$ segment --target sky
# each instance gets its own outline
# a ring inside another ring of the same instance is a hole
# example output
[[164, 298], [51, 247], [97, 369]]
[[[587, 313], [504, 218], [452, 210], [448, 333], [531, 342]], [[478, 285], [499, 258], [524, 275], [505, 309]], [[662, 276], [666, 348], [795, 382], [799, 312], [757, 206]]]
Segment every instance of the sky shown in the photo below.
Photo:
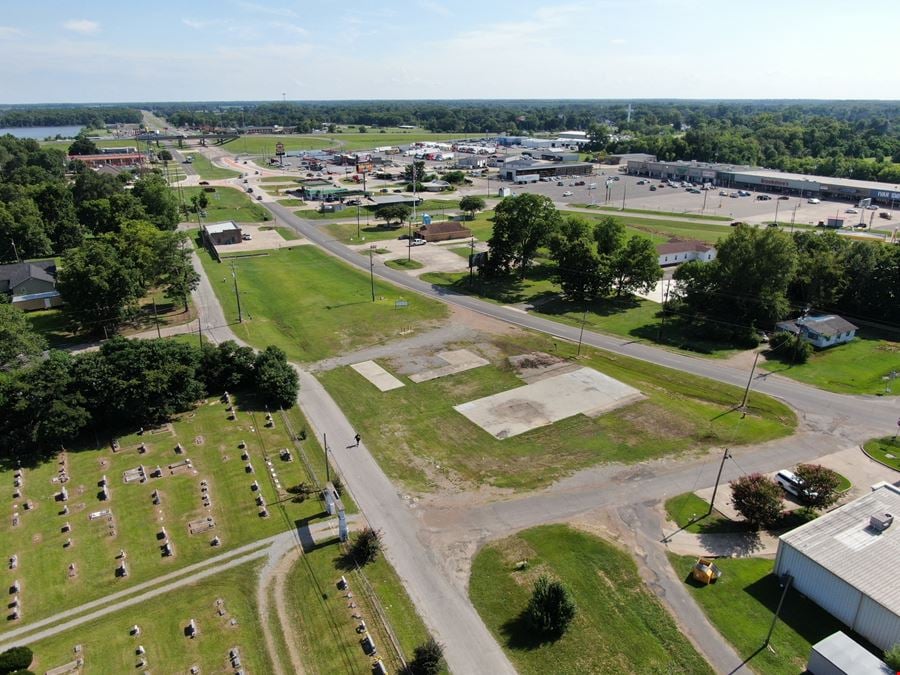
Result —
[[683, 0], [588, 0], [581, 2], [526, 0], [429, 0], [346, 2], [310, 0], [156, 0], [152, 2], [33, 0], [29, 2], [5, 2], [0, 17], [0, 103], [255, 100], [436, 99], [735, 98], [897, 99], [900, 95], [900, 70], [897, 66], [894, 32], [900, 23], [900, 3], [896, 0], [758, 0], [754, 2]]

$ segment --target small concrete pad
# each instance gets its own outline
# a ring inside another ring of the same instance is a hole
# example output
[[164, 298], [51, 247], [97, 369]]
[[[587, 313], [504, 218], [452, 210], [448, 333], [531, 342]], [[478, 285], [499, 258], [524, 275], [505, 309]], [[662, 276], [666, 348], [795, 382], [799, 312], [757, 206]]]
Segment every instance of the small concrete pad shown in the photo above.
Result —
[[418, 383], [434, 379], [461, 372], [489, 364], [489, 361], [465, 349], [459, 349], [439, 352], [436, 356], [447, 363], [447, 366], [427, 370], [411, 375], [410, 378], [413, 382]]
[[359, 363], [350, 365], [354, 370], [383, 392], [403, 387], [404, 383], [395, 377], [379, 365], [373, 361], [370, 360]]
[[578, 414], [584, 414], [593, 417], [644, 398], [637, 389], [589, 368], [580, 368], [574, 371], [560, 374], [517, 388], [455, 406], [457, 411], [498, 439], [514, 436]]

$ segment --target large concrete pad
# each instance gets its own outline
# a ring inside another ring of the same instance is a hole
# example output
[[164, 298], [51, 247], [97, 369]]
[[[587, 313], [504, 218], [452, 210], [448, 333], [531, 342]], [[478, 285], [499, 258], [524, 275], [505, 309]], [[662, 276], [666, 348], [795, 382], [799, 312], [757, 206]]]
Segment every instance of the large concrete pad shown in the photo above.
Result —
[[641, 399], [643, 395], [637, 390], [621, 382], [589, 368], [580, 368], [575, 371], [564, 373], [504, 392], [454, 406], [457, 411], [498, 439], [508, 438], [578, 414], [594, 416]]
[[350, 365], [354, 370], [383, 392], [403, 387], [404, 383], [395, 377], [379, 365], [373, 361], [370, 360]]
[[465, 349], [441, 351], [436, 355], [448, 365], [437, 368], [425, 370], [411, 375], [410, 378], [413, 382], [418, 383], [446, 376], [489, 364], [488, 360]]

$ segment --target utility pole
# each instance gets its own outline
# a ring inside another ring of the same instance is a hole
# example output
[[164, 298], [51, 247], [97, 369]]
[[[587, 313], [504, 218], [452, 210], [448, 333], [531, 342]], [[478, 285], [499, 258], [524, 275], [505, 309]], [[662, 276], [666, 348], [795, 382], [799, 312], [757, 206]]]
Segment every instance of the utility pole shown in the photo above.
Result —
[[473, 277], [473, 273], [474, 247], [475, 249], [474, 235], [470, 240], [470, 245], [469, 268], [469, 286], [472, 287]]
[[239, 323], [242, 323], [242, 314], [240, 298], [235, 268], [234, 261], [233, 259], [231, 263], [232, 269], [232, 273], [234, 285], [234, 289], [236, 298], [237, 306], [239, 317]]
[[704, 190], [704, 195], [703, 204], [701, 209], [701, 213], [704, 213], [705, 211], [709, 190]]
[[790, 231], [792, 235], [794, 227], [795, 222], [795, 218], [797, 209], [799, 206], [799, 201], [798, 201], [793, 210], [791, 221], [791, 227]]
[[357, 202], [356, 209], [357, 231], [357, 241], [361, 240], [360, 239], [360, 206]]
[[417, 197], [416, 164], [415, 155], [412, 164], [412, 173], [413, 195], [414, 198], [413, 203], [413, 220], [416, 219]]
[[623, 183], [623, 191], [622, 210], [624, 211], [626, 207], [626, 205], [627, 183]]
[[662, 317], [657, 337], [657, 342], [662, 342], [662, 338], [666, 319], [667, 312], [666, 311], [670, 280], [666, 280], [665, 293], [663, 298], [662, 309]]
[[776, 226], [778, 222], [778, 214], [780, 203], [780, 198], [776, 200], [776, 206], [775, 217], [774, 219]]
[[152, 304], [155, 324], [157, 330], [158, 338], [161, 338], [161, 334], [155, 299], [155, 296], [152, 301]]
[[330, 482], [330, 465], [328, 455], [327, 435], [323, 431], [323, 446], [325, 462], [326, 474], [326, 482]]
[[752, 381], [757, 363], [760, 355], [760, 352], [757, 351], [754, 360], [745, 390], [743, 397], [742, 402], [739, 408], [744, 412], [746, 406]]
[[577, 350], [576, 357], [580, 356], [582, 344], [584, 330], [586, 319], [586, 314], [587, 310], [586, 299], [583, 302], [583, 312], [580, 330]]
[[412, 239], [412, 219], [408, 219], [408, 237], [409, 237], [407, 241], [408, 245], [408, 262], [411, 261]]
[[10, 239], [14, 252], [15, 258], [17, 263], [20, 262], [20, 259], [14, 239]]
[[763, 647], [768, 647], [770, 642], [771, 637], [788, 591], [792, 583], [793, 577], [789, 574], [784, 574], [780, 579], [783, 589], [778, 605], [775, 612], [767, 635]]
[[369, 249], [370, 253], [370, 274], [371, 292], [372, 302], [375, 303], [374, 278], [374, 258], [376, 246], [372, 244]]
[[711, 515], [714, 508], [714, 504], [725, 461], [731, 457], [728, 452], [727, 447], [723, 454], [719, 469], [718, 470], [716, 481], [710, 503], [709, 509], [707, 513], [704, 517], [707, 517]]
[[202, 349], [203, 345], [202, 328], [202, 320], [198, 313], [198, 339], [200, 348]]

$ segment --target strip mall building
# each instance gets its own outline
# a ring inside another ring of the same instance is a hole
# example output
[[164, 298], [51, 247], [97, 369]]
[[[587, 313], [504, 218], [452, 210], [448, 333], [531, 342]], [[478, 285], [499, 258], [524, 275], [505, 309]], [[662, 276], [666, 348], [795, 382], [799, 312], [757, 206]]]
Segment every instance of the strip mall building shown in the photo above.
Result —
[[671, 179], [696, 183], [711, 183], [718, 187], [795, 195], [808, 198], [834, 199], [855, 202], [865, 198], [886, 206], [900, 205], [900, 185], [843, 178], [834, 178], [797, 174], [753, 167], [688, 161], [676, 161], [668, 162], [646, 159], [631, 160], [627, 161], [627, 174], [658, 179]]

